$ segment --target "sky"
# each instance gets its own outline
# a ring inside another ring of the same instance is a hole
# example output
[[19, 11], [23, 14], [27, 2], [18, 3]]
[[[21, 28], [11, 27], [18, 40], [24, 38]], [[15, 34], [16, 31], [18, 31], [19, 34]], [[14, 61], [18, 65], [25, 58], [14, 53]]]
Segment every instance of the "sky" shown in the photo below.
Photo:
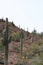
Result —
[[43, 0], [0, 0], [0, 18], [6, 19], [5, 18], [7, 17], [9, 21], [13, 22], [11, 21], [13, 21], [15, 25], [19, 27], [20, 24], [20, 28], [22, 28], [26, 30], [27, 30], [28, 27], [28, 31], [31, 32], [35, 29], [34, 28], [38, 31], [36, 32], [43, 32]]

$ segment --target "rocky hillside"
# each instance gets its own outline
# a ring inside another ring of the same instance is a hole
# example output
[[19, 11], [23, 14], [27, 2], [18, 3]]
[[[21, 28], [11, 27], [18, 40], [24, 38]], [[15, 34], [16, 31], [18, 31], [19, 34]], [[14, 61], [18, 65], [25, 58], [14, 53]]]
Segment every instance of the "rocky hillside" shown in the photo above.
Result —
[[[35, 34], [34, 36], [33, 33], [31, 33], [22, 29], [21, 27], [21, 29], [16, 26], [13, 22], [9, 22], [9, 34], [11, 34], [15, 32], [15, 33], [21, 31], [22, 31], [25, 39], [26, 40], [28, 41], [29, 39], [33, 39], [33, 41], [41, 39], [39, 36], [40, 35]], [[5, 20], [1, 19], [0, 20], [0, 37], [2, 34], [2, 37], [5, 30]]]
[[[9, 56], [8, 56], [8, 63], [9, 63], [9, 65], [13, 65], [17, 63], [22, 63], [25, 62], [26, 63], [27, 62], [27, 64], [26, 65], [32, 65], [32, 62], [34, 62], [34, 59], [37, 62], [38, 59], [38, 62], [40, 62], [41, 63], [41, 61], [43, 58], [41, 60], [39, 59], [42, 53], [43, 54], [43, 41], [42, 38], [38, 34], [34, 34], [27, 31], [25, 31], [23, 29], [18, 28], [13, 22], [9, 22], [8, 24], [9, 24], [9, 37], [12, 36], [12, 38], [9, 44]], [[1, 39], [2, 38], [5, 30], [5, 20], [2, 19], [0, 19], [0, 44], [1, 44]], [[19, 41], [19, 35], [17, 34], [22, 31], [23, 34], [23, 48], [22, 51], [23, 51], [23, 56], [21, 57], [21, 55], [20, 55], [20, 41]], [[3, 56], [4, 51], [3, 51], [2, 56]], [[23, 57], [27, 57], [27, 59]], [[15, 38], [14, 35], [15, 35]], [[20, 64], [17, 64], [20, 65]], [[25, 61], [27, 61], [25, 62]], [[18, 37], [17, 37], [18, 36]], [[1, 52], [1, 51], [0, 51]], [[38, 56], [39, 55], [39, 56]], [[22, 64], [23, 65], [23, 64]], [[34, 65], [35, 65], [35, 64]]]

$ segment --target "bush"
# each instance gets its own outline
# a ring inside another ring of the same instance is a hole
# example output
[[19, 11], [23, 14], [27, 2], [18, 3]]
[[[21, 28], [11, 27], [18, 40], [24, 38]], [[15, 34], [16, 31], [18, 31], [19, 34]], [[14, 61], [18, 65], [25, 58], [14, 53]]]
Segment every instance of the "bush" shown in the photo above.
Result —
[[17, 51], [19, 54], [20, 51], [20, 47], [18, 46], [14, 46], [13, 49]]
[[13, 22], [12, 20], [12, 25], [15, 26]]
[[29, 65], [39, 65], [40, 63], [36, 61], [34, 61]]
[[21, 63], [17, 63], [14, 65], [24, 65]]
[[36, 32], [35, 28], [32, 32], [33, 35], [37, 34], [37, 30]]
[[43, 40], [41, 40], [37, 43], [40, 45], [42, 45], [43, 44]]
[[11, 40], [19, 42], [20, 40], [20, 33], [18, 32], [14, 33], [11, 35]]

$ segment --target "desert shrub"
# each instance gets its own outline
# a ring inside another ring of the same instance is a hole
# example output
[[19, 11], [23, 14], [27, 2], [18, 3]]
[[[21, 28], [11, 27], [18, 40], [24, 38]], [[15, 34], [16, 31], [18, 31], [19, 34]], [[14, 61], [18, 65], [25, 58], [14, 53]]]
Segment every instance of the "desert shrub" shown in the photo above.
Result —
[[40, 59], [43, 60], [43, 52], [41, 52], [40, 55]]
[[12, 48], [18, 52], [20, 52], [20, 47], [19, 46], [15, 46]]
[[38, 45], [37, 45], [33, 43], [32, 45], [31, 43], [30, 49], [29, 47], [28, 52], [32, 54], [32, 53], [36, 53], [34, 54], [39, 53], [39, 49], [40, 50]]
[[12, 20], [12, 25], [15, 26], [15, 25]]
[[14, 32], [11, 36], [12, 40], [15, 41], [20, 42], [21, 34], [23, 39], [24, 37], [23, 32], [15, 32], [17, 33]]
[[13, 64], [16, 65], [28, 65], [28, 63], [24, 62], [20, 63]]
[[37, 30], [36, 32], [35, 28], [32, 32], [33, 35], [37, 34]]
[[29, 65], [39, 65], [40, 63], [36, 61], [34, 61]]
[[37, 43], [40, 45], [42, 45], [43, 44], [43, 40], [41, 40]]
[[39, 48], [35, 47], [33, 48], [33, 52], [38, 52], [39, 50]]
[[2, 48], [1, 44], [0, 46], [0, 50]]
[[15, 63], [17, 64], [13, 64], [16, 65], [24, 65], [21, 63]]
[[20, 40], [20, 36], [19, 32], [15, 32], [17, 33], [13, 33], [11, 36], [11, 40], [19, 42]]

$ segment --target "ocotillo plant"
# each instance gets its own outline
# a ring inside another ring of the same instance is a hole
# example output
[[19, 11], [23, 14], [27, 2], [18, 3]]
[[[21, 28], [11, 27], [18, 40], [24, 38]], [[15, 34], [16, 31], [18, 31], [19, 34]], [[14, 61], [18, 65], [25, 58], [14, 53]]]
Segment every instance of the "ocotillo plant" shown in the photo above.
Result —
[[23, 37], [24, 37], [22, 32], [21, 30], [20, 37], [20, 53], [22, 56], [23, 44]]
[[8, 18], [6, 18], [5, 24], [5, 28], [4, 37], [2, 38], [4, 38], [3, 42], [4, 48], [4, 65], [8, 65]]

